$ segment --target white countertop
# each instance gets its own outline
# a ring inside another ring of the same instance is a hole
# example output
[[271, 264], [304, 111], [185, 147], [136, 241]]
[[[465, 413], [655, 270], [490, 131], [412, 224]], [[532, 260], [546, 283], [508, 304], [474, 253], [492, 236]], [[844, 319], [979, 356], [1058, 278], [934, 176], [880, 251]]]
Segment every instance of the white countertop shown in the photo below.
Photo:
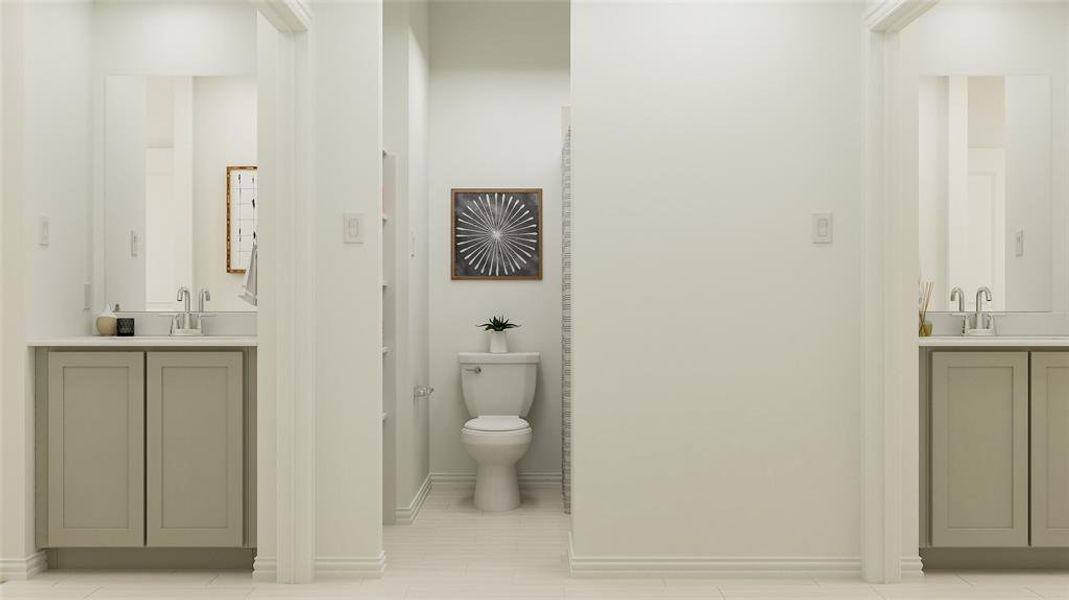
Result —
[[997, 336], [935, 336], [918, 338], [918, 346], [932, 348], [951, 347], [1069, 347], [1069, 336], [1015, 336], [1011, 335]]
[[213, 347], [257, 347], [257, 338], [253, 336], [212, 336], [135, 336], [129, 337], [107, 336], [84, 336], [29, 340], [28, 347], [90, 347], [101, 348], [124, 347], [175, 347], [190, 348]]

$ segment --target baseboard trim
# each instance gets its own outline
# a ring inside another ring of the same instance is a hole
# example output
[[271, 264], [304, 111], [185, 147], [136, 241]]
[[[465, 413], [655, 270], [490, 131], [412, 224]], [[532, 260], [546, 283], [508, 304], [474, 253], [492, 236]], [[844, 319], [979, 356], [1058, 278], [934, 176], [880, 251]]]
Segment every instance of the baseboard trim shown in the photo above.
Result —
[[[524, 488], [560, 487], [562, 481], [562, 475], [558, 472], [519, 472], [518, 477], [519, 485]], [[431, 473], [430, 478], [433, 486], [448, 487], [473, 486], [477, 475], [473, 472], [447, 472], [445, 473]]]
[[963, 547], [955, 548], [937, 548], [929, 547], [920, 549], [920, 559], [928, 569], [939, 570], [1010, 570], [1035, 569], [1065, 571], [1069, 566], [1069, 548], [1061, 547], [974, 548]]
[[253, 568], [256, 549], [252, 548], [208, 547], [193, 548], [177, 547], [108, 547], [86, 548], [53, 548], [45, 551], [49, 568], [64, 570], [216, 570], [248, 571]]
[[343, 577], [378, 578], [382, 576], [385, 570], [386, 561], [384, 552], [380, 552], [376, 557], [318, 557], [313, 559], [313, 565], [316, 579], [326, 578]]
[[901, 558], [901, 564], [900, 568], [902, 581], [917, 581], [922, 580], [924, 576], [923, 569], [923, 562], [921, 556], [910, 556]]
[[570, 572], [573, 577], [607, 578], [630, 577], [698, 577], [721, 578], [764, 578], [771, 579], [807, 577], [856, 579], [861, 576], [861, 558], [817, 557], [628, 557], [602, 556], [576, 556], [570, 535], [569, 537], [568, 554]]
[[31, 578], [37, 574], [47, 570], [47, 559], [45, 551], [39, 551], [27, 557], [15, 559], [5, 558], [0, 558], [0, 580], [26, 580]]
[[410, 504], [404, 507], [397, 507], [395, 510], [395, 525], [409, 525], [413, 523], [418, 516], [429, 492], [432, 484], [432, 476], [428, 474]]
[[256, 581], [273, 582], [277, 581], [277, 560], [274, 558], [255, 556], [253, 563], [253, 573], [252, 578]]

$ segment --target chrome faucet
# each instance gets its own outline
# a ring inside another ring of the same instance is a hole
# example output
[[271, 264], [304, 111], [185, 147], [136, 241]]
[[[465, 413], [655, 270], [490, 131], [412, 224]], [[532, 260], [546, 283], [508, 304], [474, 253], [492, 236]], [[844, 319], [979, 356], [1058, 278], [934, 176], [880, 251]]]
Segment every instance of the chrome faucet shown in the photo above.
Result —
[[191, 295], [190, 290], [184, 286], [178, 289], [176, 301], [183, 301], [183, 311], [180, 315], [176, 315], [176, 319], [178, 324], [176, 328], [188, 330], [193, 328], [192, 322], [191, 303]]
[[983, 310], [983, 301], [992, 302], [992, 294], [989, 288], [985, 286], [978, 289], [976, 294], [975, 309], [973, 321], [973, 328], [978, 330], [991, 328], [989, 324], [990, 320], [990, 315], [985, 314]]
[[203, 329], [203, 320], [205, 316], [205, 308], [206, 302], [211, 301], [211, 295], [210, 290], [206, 288], [202, 288], [199, 293], [198, 302], [198, 310], [195, 316], [195, 327], [198, 329]]
[[961, 332], [963, 335], [968, 328], [969, 316], [966, 312], [964, 292], [960, 287], [955, 287], [951, 290], [950, 297], [950, 301], [952, 302], [956, 300], [958, 303], [958, 308], [957, 313], [962, 317]]

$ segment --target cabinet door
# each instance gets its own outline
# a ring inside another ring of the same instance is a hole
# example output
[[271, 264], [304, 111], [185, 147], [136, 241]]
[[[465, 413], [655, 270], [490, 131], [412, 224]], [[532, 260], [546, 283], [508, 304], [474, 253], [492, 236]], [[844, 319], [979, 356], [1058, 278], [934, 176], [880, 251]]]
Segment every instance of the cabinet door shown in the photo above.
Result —
[[205, 547], [216, 546], [238, 547], [242, 545], [243, 523], [243, 401], [242, 353], [238, 352], [150, 352], [147, 358], [147, 542], [149, 546]]
[[937, 352], [932, 357], [932, 483], [932, 544], [939, 547], [1020, 547], [1028, 544], [1028, 354], [1024, 352]]
[[144, 545], [144, 420], [144, 355], [139, 352], [51, 352], [48, 359], [48, 540], [50, 547], [139, 546]]
[[1069, 547], [1069, 352], [1038, 352], [1031, 355], [1032, 465], [1031, 525], [1033, 546], [1052, 546]]

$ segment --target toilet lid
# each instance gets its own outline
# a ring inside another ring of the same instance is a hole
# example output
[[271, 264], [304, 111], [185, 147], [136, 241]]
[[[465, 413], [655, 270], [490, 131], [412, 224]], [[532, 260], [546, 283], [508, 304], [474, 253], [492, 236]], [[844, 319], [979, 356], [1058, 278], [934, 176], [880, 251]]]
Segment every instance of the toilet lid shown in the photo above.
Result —
[[465, 429], [490, 432], [503, 432], [523, 430], [529, 428], [529, 424], [524, 420], [517, 416], [482, 416], [470, 420], [465, 423]]

